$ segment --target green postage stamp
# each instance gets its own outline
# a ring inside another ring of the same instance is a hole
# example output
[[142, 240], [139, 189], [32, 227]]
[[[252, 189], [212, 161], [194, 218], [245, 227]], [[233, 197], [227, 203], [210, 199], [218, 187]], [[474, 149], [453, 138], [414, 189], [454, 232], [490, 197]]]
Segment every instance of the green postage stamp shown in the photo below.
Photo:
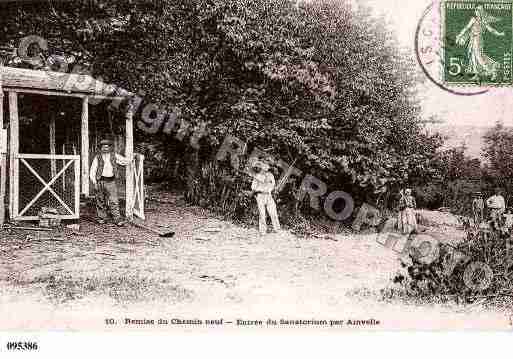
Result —
[[443, 43], [443, 78], [446, 83], [457, 85], [492, 85], [502, 86], [513, 85], [512, 72], [512, 32], [513, 28], [512, 1], [443, 1], [442, 5]]

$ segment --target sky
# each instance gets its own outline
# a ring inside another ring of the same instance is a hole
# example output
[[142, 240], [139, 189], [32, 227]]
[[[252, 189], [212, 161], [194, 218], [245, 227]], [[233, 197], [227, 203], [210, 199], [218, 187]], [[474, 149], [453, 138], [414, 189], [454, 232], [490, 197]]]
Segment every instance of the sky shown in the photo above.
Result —
[[[475, 96], [467, 96], [455, 95], [440, 89], [429, 81], [421, 89], [421, 104], [424, 118], [433, 114], [445, 119], [447, 124], [456, 125], [491, 126], [497, 121], [501, 121], [508, 126], [513, 126], [513, 87], [497, 88], [490, 88], [486, 94]], [[433, 0], [354, 0], [357, 5], [365, 3], [369, 5], [377, 15], [384, 15], [390, 23], [390, 27], [395, 33], [401, 45], [407, 49], [411, 56], [415, 57], [414, 45], [415, 41], [415, 31], [424, 11], [431, 4]], [[434, 19], [439, 16], [438, 11], [427, 18]], [[433, 46], [439, 46], [439, 41], [433, 40]]]

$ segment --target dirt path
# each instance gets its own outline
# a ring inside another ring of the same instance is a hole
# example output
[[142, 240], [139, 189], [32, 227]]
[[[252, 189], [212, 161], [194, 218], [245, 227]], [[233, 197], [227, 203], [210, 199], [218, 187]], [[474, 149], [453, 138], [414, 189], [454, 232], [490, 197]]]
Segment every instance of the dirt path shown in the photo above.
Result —
[[[206, 219], [212, 216], [203, 209], [177, 207], [167, 204], [149, 210], [148, 223], [165, 225], [177, 231], [175, 238], [160, 238], [133, 227], [98, 226], [87, 222], [81, 222], [82, 237], [65, 233], [63, 241], [22, 241], [23, 236], [10, 235], [0, 241], [0, 328], [5, 329], [49, 328], [54, 329], [140, 329], [145, 327], [122, 324], [125, 318], [143, 319], [148, 318], [221, 319], [232, 321], [239, 319], [314, 319], [321, 320], [376, 319], [381, 324], [366, 326], [362, 329], [400, 329], [479, 328], [509, 329], [509, 317], [504, 313], [485, 312], [478, 308], [420, 307], [398, 303], [385, 303], [378, 300], [380, 289], [391, 286], [391, 277], [399, 268], [397, 254], [375, 242], [375, 235], [331, 236], [326, 239], [316, 238], [300, 239], [287, 232], [260, 237], [255, 229], [241, 227], [215, 219]], [[106, 318], [115, 318], [116, 325], [106, 326]], [[166, 326], [165, 329], [183, 329], [183, 326]], [[235, 324], [227, 324], [224, 329], [237, 328]], [[355, 329], [345, 326], [334, 326], [340, 329]]]

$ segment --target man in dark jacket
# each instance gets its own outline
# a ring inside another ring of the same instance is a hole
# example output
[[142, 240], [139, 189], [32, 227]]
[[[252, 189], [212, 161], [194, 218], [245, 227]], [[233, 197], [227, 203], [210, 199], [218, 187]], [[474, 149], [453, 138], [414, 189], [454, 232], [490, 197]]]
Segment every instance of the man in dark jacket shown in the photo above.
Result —
[[94, 158], [90, 168], [90, 179], [95, 189], [95, 193], [98, 223], [102, 224], [106, 222], [110, 211], [114, 222], [119, 226], [123, 226], [126, 222], [122, 218], [120, 214], [118, 199], [118, 191], [116, 181], [119, 177], [119, 166], [126, 166], [129, 162], [126, 158], [114, 152], [113, 143], [109, 140], [102, 140], [100, 143], [100, 152]]

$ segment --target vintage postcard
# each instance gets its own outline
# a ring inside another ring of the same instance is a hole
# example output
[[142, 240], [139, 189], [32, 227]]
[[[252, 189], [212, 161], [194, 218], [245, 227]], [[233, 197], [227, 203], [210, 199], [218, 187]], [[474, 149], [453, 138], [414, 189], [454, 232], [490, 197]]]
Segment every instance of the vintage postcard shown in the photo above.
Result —
[[[104, 331], [215, 332], [282, 331], [341, 332], [403, 330], [513, 330], [513, 101], [512, 92], [513, 1], [413, 0], [173, 0], [151, 1], [140, 0], [8, 1], [0, 1], [0, 331]], [[37, 350], [38, 343], [9, 341], [3, 351]]]

